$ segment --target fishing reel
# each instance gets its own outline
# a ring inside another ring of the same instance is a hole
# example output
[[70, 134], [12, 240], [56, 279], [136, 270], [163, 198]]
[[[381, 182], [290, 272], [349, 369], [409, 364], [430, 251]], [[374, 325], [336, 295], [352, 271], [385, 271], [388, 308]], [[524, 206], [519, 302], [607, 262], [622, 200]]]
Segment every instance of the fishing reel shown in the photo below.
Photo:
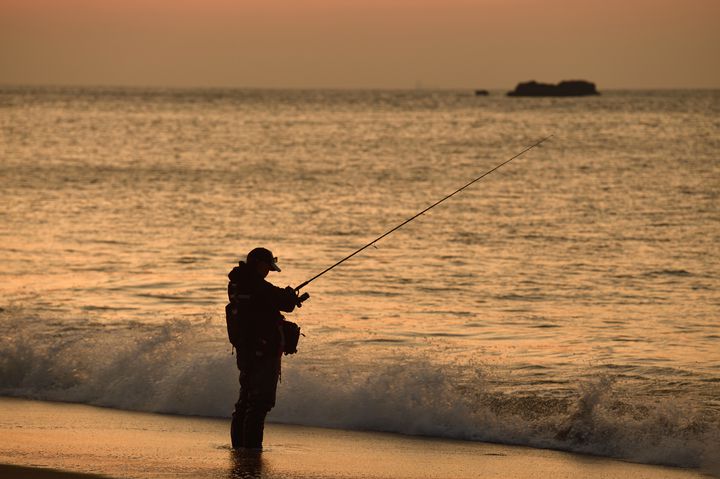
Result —
[[301, 295], [297, 297], [297, 301], [296, 306], [298, 307], [302, 307], [302, 303], [308, 299], [310, 298], [310, 297], [309, 293], [306, 292]]

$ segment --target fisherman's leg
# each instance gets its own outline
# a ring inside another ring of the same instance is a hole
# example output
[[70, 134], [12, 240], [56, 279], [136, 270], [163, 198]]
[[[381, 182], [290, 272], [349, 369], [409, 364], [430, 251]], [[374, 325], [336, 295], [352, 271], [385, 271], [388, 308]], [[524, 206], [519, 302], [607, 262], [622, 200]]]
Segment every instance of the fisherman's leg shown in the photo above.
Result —
[[256, 405], [250, 407], [245, 417], [243, 436], [243, 447], [254, 449], [261, 449], [262, 447], [264, 432], [264, 421], [268, 411], [263, 405]]
[[264, 422], [267, 414], [275, 405], [277, 386], [279, 375], [279, 358], [264, 358], [257, 366], [252, 375], [252, 385], [248, 392], [248, 406], [245, 413], [243, 432], [243, 442], [245, 448], [261, 448], [263, 440]]
[[239, 377], [240, 387], [239, 398], [235, 405], [234, 411], [232, 415], [231, 428], [231, 440], [233, 448], [245, 447], [243, 437], [243, 430], [247, 408], [248, 408], [248, 392], [251, 386], [248, 379], [249, 375], [246, 369], [240, 371]]

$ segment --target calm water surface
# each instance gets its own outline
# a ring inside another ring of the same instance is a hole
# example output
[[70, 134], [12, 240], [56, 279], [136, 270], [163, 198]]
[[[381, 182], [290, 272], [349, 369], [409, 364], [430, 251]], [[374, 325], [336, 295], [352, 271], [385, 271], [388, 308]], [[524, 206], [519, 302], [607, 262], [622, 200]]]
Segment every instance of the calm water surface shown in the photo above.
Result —
[[283, 272], [269, 278], [280, 286], [298, 284], [547, 134], [553, 138], [309, 285], [311, 300], [292, 317], [304, 330], [300, 354], [286, 359], [275, 421], [496, 441], [589, 452], [641, 461], [697, 466], [720, 457], [720, 91], [611, 91], [592, 99], [531, 99], [473, 96], [470, 92], [73, 89], [0, 89], [0, 330], [0, 394], [91, 403], [129, 409], [228, 416], [236, 393], [234, 365], [224, 333], [225, 274], [252, 248], [262, 244], [278, 254]]

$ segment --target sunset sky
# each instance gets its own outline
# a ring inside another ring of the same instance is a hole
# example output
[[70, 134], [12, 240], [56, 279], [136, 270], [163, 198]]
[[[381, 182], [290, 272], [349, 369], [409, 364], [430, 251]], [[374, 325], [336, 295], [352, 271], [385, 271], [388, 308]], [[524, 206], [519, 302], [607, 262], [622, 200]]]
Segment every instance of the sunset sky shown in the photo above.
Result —
[[119, 85], [197, 87], [346, 88], [512, 88], [518, 81], [535, 80], [552, 82], [580, 78], [595, 81], [600, 88], [720, 88], [720, 0], [229, 0], [0, 0], [0, 84]]

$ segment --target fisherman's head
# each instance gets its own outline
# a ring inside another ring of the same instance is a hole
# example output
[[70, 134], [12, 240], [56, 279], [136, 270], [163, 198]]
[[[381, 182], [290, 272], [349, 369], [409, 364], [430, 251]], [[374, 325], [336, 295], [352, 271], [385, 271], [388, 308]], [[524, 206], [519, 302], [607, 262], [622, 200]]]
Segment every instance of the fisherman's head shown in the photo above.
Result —
[[249, 252], [247, 256], [246, 262], [248, 266], [258, 272], [262, 278], [266, 277], [270, 271], [281, 271], [277, 264], [277, 259], [269, 249], [258, 247]]

